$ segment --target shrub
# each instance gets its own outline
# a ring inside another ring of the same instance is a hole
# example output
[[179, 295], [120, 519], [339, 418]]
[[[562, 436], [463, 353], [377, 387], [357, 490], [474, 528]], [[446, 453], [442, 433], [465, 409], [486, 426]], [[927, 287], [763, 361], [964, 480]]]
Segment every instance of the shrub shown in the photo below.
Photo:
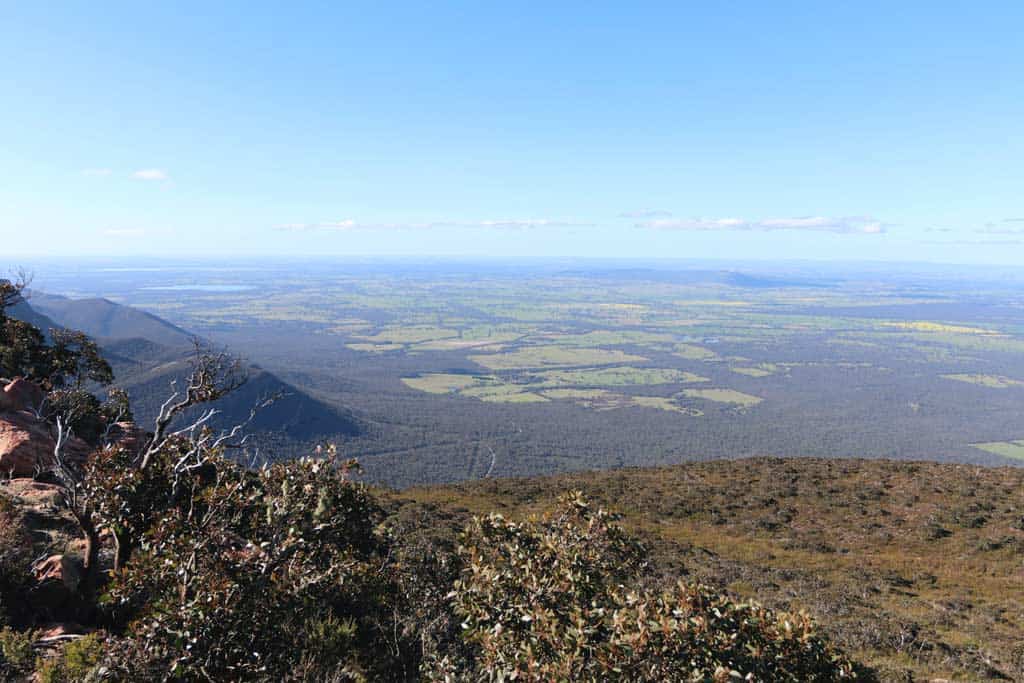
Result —
[[0, 624], [16, 624], [25, 621], [28, 606], [26, 598], [30, 574], [28, 570], [33, 558], [33, 548], [30, 534], [24, 523], [21, 512], [7, 495], [0, 495]]
[[46, 661], [37, 669], [37, 680], [41, 683], [82, 683], [92, 680], [100, 680], [97, 669], [104, 652], [104, 640], [102, 636], [94, 633], [68, 643], [58, 657]]
[[674, 590], [658, 594], [623, 585], [636, 582], [643, 567], [643, 552], [603, 510], [593, 510], [580, 493], [564, 497], [557, 512], [542, 519], [515, 524], [497, 515], [475, 520], [466, 533], [459, 551], [466, 566], [452, 593], [455, 611], [460, 616], [470, 653], [446, 655], [429, 664], [434, 680], [577, 680], [581, 681], [748, 680], [797, 681], [830, 680], [856, 677], [855, 666], [815, 634], [808, 615], [777, 613], [753, 603], [738, 603], [703, 586], [679, 583]]
[[30, 632], [21, 632], [5, 627], [0, 630], [0, 651], [3, 657], [3, 667], [4, 673], [23, 673], [31, 670], [35, 659], [35, 655], [33, 647], [34, 634]]
[[326, 459], [294, 461], [249, 471], [216, 455], [199, 469], [174, 470], [186, 442], [170, 440], [146, 470], [167, 486], [114, 486], [102, 509], [123, 510], [141, 539], [135, 552], [113, 580], [104, 600], [115, 622], [120, 622], [129, 638], [116, 649], [111, 666], [129, 680], [173, 678], [228, 680], [286, 680], [300, 673], [308, 680], [320, 680], [329, 672], [344, 672], [344, 679], [395, 680], [405, 650], [394, 634], [393, 601], [396, 591], [386, 558], [385, 540], [375, 531], [378, 509], [364, 486], [348, 480], [346, 468]]

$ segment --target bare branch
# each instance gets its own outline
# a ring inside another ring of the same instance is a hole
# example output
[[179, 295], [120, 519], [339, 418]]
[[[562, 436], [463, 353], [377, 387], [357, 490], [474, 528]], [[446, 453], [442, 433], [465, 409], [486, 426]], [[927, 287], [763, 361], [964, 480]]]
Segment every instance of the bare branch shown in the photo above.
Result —
[[173, 477], [173, 490], [177, 490], [182, 476], [188, 472], [205, 466], [213, 455], [225, 449], [243, 448], [249, 437], [244, 431], [252, 422], [260, 411], [270, 406], [284, 394], [279, 393], [263, 399], [251, 408], [249, 416], [243, 421], [216, 435], [205, 423], [220, 412], [215, 409], [209, 409], [189, 426], [175, 432], [170, 437], [188, 435], [188, 447], [172, 467]]
[[191, 370], [184, 383], [184, 390], [179, 392], [176, 380], [171, 382], [172, 394], [162, 406], [156, 419], [153, 435], [141, 458], [140, 468], [145, 468], [154, 454], [169, 437], [193, 432], [218, 413], [214, 410], [208, 411], [198, 420], [187, 427], [169, 434], [168, 431], [176, 418], [192, 407], [216, 401], [241, 387], [248, 379], [247, 372], [239, 359], [223, 351], [212, 351], [196, 338], [194, 342], [194, 354], [190, 362]]
[[31, 283], [33, 277], [23, 269], [19, 269], [14, 273], [14, 277], [10, 279], [4, 278], [0, 278], [0, 316], [9, 307], [13, 306], [21, 302], [26, 298], [24, 293]]

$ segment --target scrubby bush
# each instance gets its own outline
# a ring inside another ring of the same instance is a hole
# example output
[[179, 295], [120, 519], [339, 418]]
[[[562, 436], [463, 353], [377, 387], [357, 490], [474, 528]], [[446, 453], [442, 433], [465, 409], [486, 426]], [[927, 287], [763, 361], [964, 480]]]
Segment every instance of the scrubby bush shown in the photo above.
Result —
[[3, 658], [0, 662], [0, 673], [4, 673], [4, 680], [9, 680], [20, 674], [24, 674], [31, 671], [35, 660], [35, 653], [33, 647], [33, 633], [29, 631], [17, 631], [5, 626], [0, 632], [0, 654]]
[[177, 471], [174, 466], [187, 454], [188, 442], [172, 438], [150, 463], [145, 477], [164, 482], [161, 487], [146, 479], [112, 486], [100, 510], [121, 510], [120, 524], [129, 524], [140, 540], [129, 561], [115, 575], [104, 598], [104, 606], [124, 635], [109, 665], [127, 680], [159, 680], [165, 676], [187, 680], [322, 680], [330, 671], [346, 680], [395, 680], [401, 677], [405, 648], [393, 631], [393, 602], [397, 592], [386, 554], [385, 539], [376, 531], [378, 511], [364, 485], [350, 481], [347, 467], [329, 459], [293, 461], [251, 471], [213, 454], [202, 467]]
[[10, 498], [5, 495], [0, 495], [0, 625], [19, 624], [25, 620], [27, 607], [26, 595], [29, 582], [28, 568], [34, 558], [31, 536], [23, 522], [22, 513]]
[[38, 667], [37, 674], [38, 683], [85, 683], [102, 680], [99, 665], [104, 653], [104, 639], [98, 632], [69, 642], [58, 656], [45, 661]]
[[671, 591], [660, 593], [634, 588], [645, 555], [604, 510], [593, 510], [579, 492], [564, 498], [557, 512], [542, 519], [516, 524], [497, 515], [476, 519], [466, 533], [460, 551], [466, 566], [451, 595], [471, 650], [431, 662], [434, 680], [623, 681], [718, 680], [824, 681], [856, 677], [854, 665], [814, 633], [808, 615], [777, 613], [753, 603], [738, 603], [703, 586], [680, 583]]

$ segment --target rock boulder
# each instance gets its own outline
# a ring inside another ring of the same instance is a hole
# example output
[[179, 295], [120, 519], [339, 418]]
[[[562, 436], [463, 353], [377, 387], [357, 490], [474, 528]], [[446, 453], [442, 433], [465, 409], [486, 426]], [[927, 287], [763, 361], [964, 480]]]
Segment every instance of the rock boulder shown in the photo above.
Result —
[[46, 395], [44, 391], [36, 384], [23, 378], [16, 378], [5, 386], [3, 390], [3, 396], [0, 400], [0, 410], [6, 411], [37, 410], [41, 408]]
[[[0, 475], [10, 477], [31, 477], [53, 465], [55, 442], [48, 425], [27, 411], [0, 413]], [[66, 445], [65, 454], [70, 462], [83, 462], [90, 450], [89, 446], [80, 439], [72, 438]]]

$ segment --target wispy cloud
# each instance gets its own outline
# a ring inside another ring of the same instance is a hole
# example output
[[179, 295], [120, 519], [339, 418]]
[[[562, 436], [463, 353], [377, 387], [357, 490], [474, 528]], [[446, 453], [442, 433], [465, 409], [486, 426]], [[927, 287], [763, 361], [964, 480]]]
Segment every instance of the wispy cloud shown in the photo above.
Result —
[[989, 239], [967, 240], [949, 240], [945, 241], [935, 240], [930, 240], [918, 241], [917, 244], [936, 246], [1001, 246], [1024, 245], [1024, 239]]
[[1018, 227], [1019, 224], [1024, 223], [1024, 218], [1005, 218], [997, 222], [986, 222], [982, 228], [975, 229], [974, 233], [992, 235], [1024, 235], [1024, 227]]
[[89, 177], [106, 177], [112, 175], [112, 170], [108, 168], [88, 168], [81, 171], [81, 175]]
[[653, 220], [636, 223], [637, 227], [661, 230], [696, 231], [754, 231], [765, 232], [786, 230], [820, 232], [840, 234], [863, 234], [872, 235], [886, 232], [885, 224], [876, 219], [862, 216], [833, 218], [831, 217], [810, 216], [791, 218], [778, 218], [751, 220], [736, 218], [706, 218]]
[[351, 219], [314, 223], [293, 223], [276, 226], [276, 230], [290, 232], [341, 232], [363, 230], [420, 230], [442, 228], [458, 228], [508, 230], [520, 230], [525, 229], [587, 227], [593, 224], [582, 222], [547, 219], [508, 219], [469, 221], [441, 221], [384, 223], [362, 222]]
[[168, 173], [164, 170], [155, 168], [138, 170], [132, 173], [132, 177], [136, 179], [148, 181], [162, 181], [170, 179]]
[[658, 209], [641, 209], [624, 212], [618, 215], [620, 218], [639, 219], [649, 219], [670, 217], [673, 215], [670, 211]]
[[925, 227], [925, 232], [932, 233], [946, 233], [953, 232], [952, 228]]
[[135, 238], [145, 236], [146, 232], [144, 229], [138, 228], [110, 228], [103, 231], [103, 235], [108, 237], [125, 238]]
[[996, 235], [1024, 235], [1024, 228], [996, 227], [985, 227], [975, 230], [974, 232], [979, 234]]

